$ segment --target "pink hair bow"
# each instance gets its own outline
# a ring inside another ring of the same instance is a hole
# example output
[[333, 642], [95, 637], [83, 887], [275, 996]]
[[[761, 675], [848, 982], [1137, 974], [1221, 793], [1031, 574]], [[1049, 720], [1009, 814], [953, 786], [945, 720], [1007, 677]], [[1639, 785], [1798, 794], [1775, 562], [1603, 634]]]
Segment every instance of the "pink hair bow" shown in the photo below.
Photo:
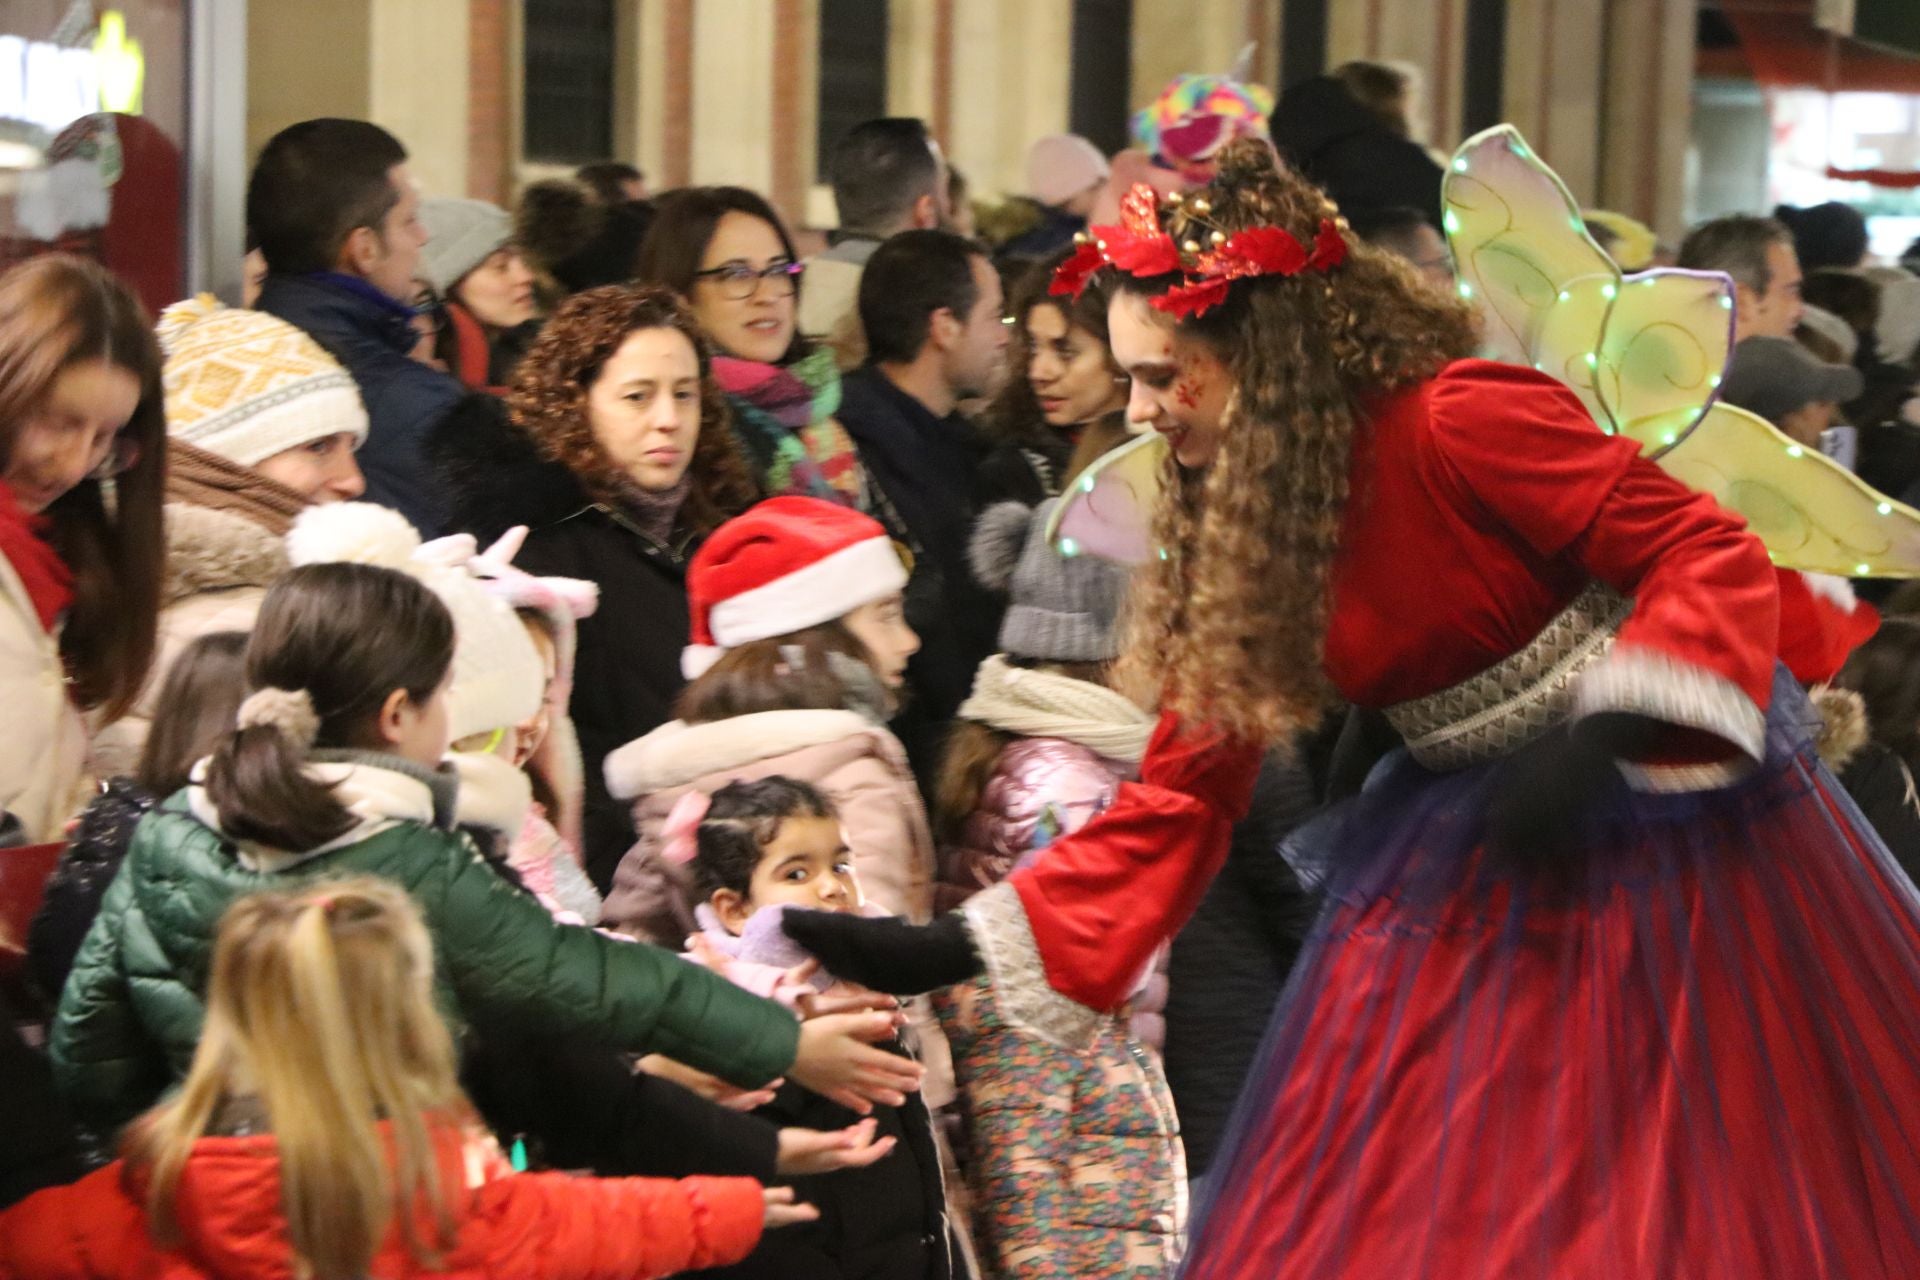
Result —
[[697, 788], [687, 791], [671, 808], [662, 829], [660, 857], [676, 865], [684, 865], [692, 861], [697, 852], [697, 832], [708, 811], [711, 801], [707, 794]]

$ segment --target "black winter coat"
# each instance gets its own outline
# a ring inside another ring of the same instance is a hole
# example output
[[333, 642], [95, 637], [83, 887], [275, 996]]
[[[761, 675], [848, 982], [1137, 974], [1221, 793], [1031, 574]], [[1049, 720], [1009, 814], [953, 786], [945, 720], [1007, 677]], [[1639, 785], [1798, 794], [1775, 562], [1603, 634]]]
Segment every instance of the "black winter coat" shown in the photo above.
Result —
[[1920, 884], [1920, 805], [1914, 778], [1897, 753], [1880, 744], [1868, 742], [1846, 762], [1839, 779], [1907, 875]]
[[51, 1004], [57, 1002], [81, 945], [126, 854], [136, 825], [157, 801], [131, 778], [117, 777], [105, 783], [100, 794], [82, 812], [75, 834], [47, 881], [43, 901], [30, 926], [27, 947], [28, 972], [40, 992]]
[[1393, 132], [1365, 109], [1337, 79], [1321, 75], [1298, 83], [1284, 92], [1271, 119], [1273, 140], [1283, 157], [1326, 192], [1346, 215], [1398, 207], [1415, 209], [1436, 228], [1440, 229], [1443, 170], [1416, 142]]
[[[691, 1274], [710, 1280], [948, 1280], [966, 1269], [954, 1263], [945, 1216], [943, 1183], [929, 1113], [916, 1092], [902, 1108], [874, 1107], [879, 1137], [896, 1137], [896, 1149], [871, 1167], [775, 1181], [794, 1188], [796, 1199], [819, 1207], [819, 1221], [767, 1233], [751, 1255], [740, 1264]], [[834, 1131], [857, 1122], [861, 1117], [794, 1084], [782, 1086], [774, 1103], [755, 1113], [779, 1125]]]
[[342, 364], [357, 386], [369, 417], [369, 434], [357, 457], [366, 480], [365, 500], [398, 510], [428, 539], [448, 530], [443, 497], [425, 458], [424, 443], [429, 432], [467, 393], [457, 379], [412, 359], [409, 353], [417, 336], [400, 303], [383, 303], [372, 288], [329, 275], [307, 276], [269, 275], [255, 307], [305, 331]]
[[894, 724], [924, 791], [935, 776], [948, 725], [971, 690], [978, 664], [995, 650], [1004, 601], [973, 581], [967, 555], [976, 510], [974, 497], [987, 446], [972, 426], [957, 414], [941, 419], [869, 365], [845, 377], [839, 419], [854, 441], [870, 478], [883, 495], [880, 514], [891, 533], [910, 547], [916, 561], [906, 594], [907, 619], [922, 643], [906, 669], [910, 700]]
[[590, 877], [604, 894], [635, 836], [629, 807], [608, 795], [603, 772], [605, 758], [612, 751], [672, 719], [672, 705], [685, 684], [679, 662], [690, 631], [684, 572], [696, 539], [677, 533], [671, 546], [654, 541], [616, 511], [595, 502], [569, 469], [544, 459], [489, 395], [476, 395], [447, 416], [429, 439], [428, 450], [448, 498], [451, 528], [475, 534], [483, 546], [510, 527], [525, 524], [531, 531], [515, 564], [533, 573], [586, 579], [600, 586], [599, 609], [579, 624], [571, 713], [579, 738], [585, 776], [585, 865]]
[[1315, 809], [1316, 788], [1305, 767], [1270, 757], [1261, 768], [1249, 816], [1234, 827], [1228, 859], [1187, 925], [1173, 941], [1169, 969], [1164, 1067], [1180, 1123], [1190, 1179], [1204, 1175], [1223, 1140], [1229, 1117], [1255, 1060], [1269, 1021], [1311, 921], [1313, 903], [1277, 850], [1282, 839]]
[[6, 1136], [0, 1143], [0, 1209], [4, 1209], [36, 1191], [77, 1180], [89, 1170], [73, 1122], [53, 1084], [50, 1067], [44, 1057], [27, 1045], [15, 1025], [15, 1014], [0, 995], [0, 1133]]

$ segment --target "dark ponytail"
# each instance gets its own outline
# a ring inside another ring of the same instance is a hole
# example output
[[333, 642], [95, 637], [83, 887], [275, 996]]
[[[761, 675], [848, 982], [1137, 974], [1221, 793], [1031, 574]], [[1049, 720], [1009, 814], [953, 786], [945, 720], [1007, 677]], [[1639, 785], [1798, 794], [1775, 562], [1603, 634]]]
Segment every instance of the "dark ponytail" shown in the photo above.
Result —
[[[426, 702], [445, 680], [453, 657], [454, 629], [446, 608], [430, 590], [404, 573], [368, 565], [333, 563], [297, 567], [277, 581], [265, 598], [247, 649], [247, 681], [254, 690], [279, 689], [305, 695], [313, 710], [311, 746], [332, 748], [370, 746], [370, 725], [391, 692], [403, 688], [415, 702]], [[306, 852], [346, 833], [354, 820], [328, 788], [304, 773], [310, 747], [299, 725], [255, 724], [234, 731], [210, 757], [204, 784], [226, 835], [293, 852]]]

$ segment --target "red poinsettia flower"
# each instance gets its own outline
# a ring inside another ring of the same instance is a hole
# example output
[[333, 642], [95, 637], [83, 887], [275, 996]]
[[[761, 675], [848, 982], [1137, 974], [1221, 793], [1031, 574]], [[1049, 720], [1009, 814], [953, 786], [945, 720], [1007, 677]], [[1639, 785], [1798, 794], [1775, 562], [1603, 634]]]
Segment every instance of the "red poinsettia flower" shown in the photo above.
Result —
[[1158, 217], [1159, 193], [1148, 183], [1134, 183], [1120, 201], [1120, 226], [1124, 231], [1137, 236], [1151, 236], [1163, 233]]
[[1221, 256], [1228, 261], [1227, 274], [1235, 277], [1261, 275], [1292, 276], [1308, 265], [1308, 252], [1297, 238], [1281, 227], [1259, 226], [1241, 231], [1228, 240], [1222, 249]]
[[1089, 241], [1078, 246], [1074, 255], [1058, 268], [1052, 278], [1049, 288], [1049, 295], [1070, 295], [1077, 299], [1083, 291], [1092, 275], [1106, 265], [1105, 258], [1095, 243]]
[[1328, 271], [1342, 264], [1348, 255], [1348, 246], [1337, 225], [1332, 220], [1323, 220], [1316, 237], [1313, 251], [1307, 263], [1311, 268], [1322, 271]]
[[1152, 306], [1179, 319], [1189, 316], [1200, 317], [1214, 306], [1224, 302], [1229, 293], [1229, 281], [1225, 276], [1197, 281], [1190, 280], [1153, 299]]

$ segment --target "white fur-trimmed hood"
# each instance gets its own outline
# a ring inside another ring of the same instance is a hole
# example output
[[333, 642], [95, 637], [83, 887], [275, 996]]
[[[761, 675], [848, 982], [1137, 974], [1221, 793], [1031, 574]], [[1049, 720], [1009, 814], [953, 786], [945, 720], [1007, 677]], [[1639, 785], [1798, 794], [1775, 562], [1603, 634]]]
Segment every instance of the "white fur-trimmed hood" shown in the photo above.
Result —
[[612, 797], [626, 801], [666, 789], [688, 785], [702, 777], [813, 746], [834, 742], [859, 734], [881, 735], [886, 732], [870, 719], [850, 710], [774, 710], [696, 725], [673, 721], [607, 755], [603, 772]]

